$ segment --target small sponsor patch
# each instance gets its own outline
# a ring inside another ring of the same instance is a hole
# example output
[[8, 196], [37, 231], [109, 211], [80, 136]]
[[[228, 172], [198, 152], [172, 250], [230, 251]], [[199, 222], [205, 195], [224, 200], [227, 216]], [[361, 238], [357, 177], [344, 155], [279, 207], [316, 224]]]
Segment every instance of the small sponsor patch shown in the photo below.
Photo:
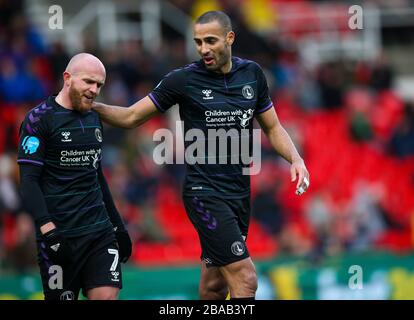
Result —
[[23, 139], [22, 144], [23, 149], [25, 152], [25, 154], [31, 154], [35, 153], [40, 145], [40, 142], [38, 138], [33, 136], [27, 136]]
[[119, 276], [120, 273], [117, 271], [113, 271], [109, 273], [111, 274], [110, 280], [114, 282], [118, 282], [120, 281]]

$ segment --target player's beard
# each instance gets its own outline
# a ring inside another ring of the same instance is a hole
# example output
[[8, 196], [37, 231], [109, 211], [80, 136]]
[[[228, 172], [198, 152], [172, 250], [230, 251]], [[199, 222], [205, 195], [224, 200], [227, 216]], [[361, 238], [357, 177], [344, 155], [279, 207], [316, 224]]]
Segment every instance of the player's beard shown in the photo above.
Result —
[[231, 53], [227, 45], [226, 45], [222, 51], [218, 52], [216, 56], [214, 57], [215, 61], [215, 64], [210, 66], [206, 64], [206, 68], [211, 71], [216, 72], [221, 72], [222, 67], [228, 63], [230, 61], [231, 57]]
[[80, 112], [85, 112], [90, 110], [92, 105], [92, 103], [87, 103], [84, 98], [84, 95], [72, 85], [69, 89], [69, 96], [71, 103], [73, 109]]

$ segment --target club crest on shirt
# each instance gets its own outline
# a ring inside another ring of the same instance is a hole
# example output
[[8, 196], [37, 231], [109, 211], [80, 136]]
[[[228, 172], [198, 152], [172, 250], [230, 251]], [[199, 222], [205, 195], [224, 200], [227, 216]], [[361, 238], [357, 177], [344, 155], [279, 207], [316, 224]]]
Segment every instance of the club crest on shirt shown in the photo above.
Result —
[[95, 136], [98, 142], [102, 142], [103, 141], [102, 137], [102, 133], [100, 129], [98, 128], [96, 128], [95, 131]]
[[253, 99], [254, 95], [254, 91], [252, 87], [249, 85], [244, 85], [242, 89], [242, 93], [245, 98], [251, 100], [249, 99]]

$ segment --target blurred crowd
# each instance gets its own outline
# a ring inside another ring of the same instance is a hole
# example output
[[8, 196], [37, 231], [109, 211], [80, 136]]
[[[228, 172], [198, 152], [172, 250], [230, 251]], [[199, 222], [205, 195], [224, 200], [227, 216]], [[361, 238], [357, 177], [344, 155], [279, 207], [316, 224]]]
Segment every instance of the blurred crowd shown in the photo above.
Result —
[[[291, 135], [305, 159], [310, 162], [311, 190], [301, 200], [294, 196], [294, 188], [289, 181], [289, 167], [270, 148], [266, 138], [262, 138], [262, 169], [259, 175], [252, 177], [253, 218], [277, 244], [278, 252], [308, 257], [316, 262], [331, 254], [375, 249], [379, 246], [381, 238], [389, 229], [403, 235], [411, 230], [409, 220], [395, 218], [386, 205], [388, 186], [380, 181], [354, 180], [350, 186], [350, 191], [338, 199], [335, 189], [341, 181], [330, 181], [330, 172], [342, 168], [335, 168], [337, 159], [355, 156], [359, 154], [335, 154], [324, 141], [336, 136], [332, 131], [315, 137], [312, 125], [320, 122], [325, 125], [323, 116], [337, 115], [344, 120], [346, 131], [345, 136], [353, 146], [364, 146], [390, 159], [414, 159], [414, 103], [400, 99], [392, 89], [395, 75], [385, 54], [370, 62], [340, 60], [322, 64], [311, 70], [303, 65], [294, 42], [281, 41], [275, 36], [261, 37], [250, 29], [242, 14], [233, 6], [228, 6], [226, 10], [232, 18], [237, 38], [233, 51], [234, 55], [255, 60], [264, 68], [279, 117]], [[0, 1], [0, 269], [23, 271], [36, 265], [33, 224], [22, 206], [19, 194], [16, 155], [19, 127], [25, 113], [47, 96], [58, 92], [62, 84], [61, 75], [70, 57], [61, 43], [47, 44], [24, 14], [22, 1]], [[180, 202], [180, 190], [185, 168], [180, 165], [156, 165], [151, 155], [155, 145], [151, 134], [159, 127], [174, 127], [174, 110], [170, 115], [158, 117], [136, 129], [128, 131], [105, 126], [103, 164], [114, 199], [127, 224], [132, 237], [136, 243], [155, 242], [166, 243], [171, 240], [156, 218], [157, 195], [167, 189], [173, 190], [176, 201]], [[113, 48], [102, 50], [90, 44], [87, 50], [101, 58], [107, 68], [107, 79], [100, 100], [110, 104], [128, 106], [148, 94], [166, 73], [187, 63], [184, 39], [164, 25], [162, 47], [156, 54], [146, 52], [139, 41], [126, 41]], [[332, 167], [319, 168], [323, 161], [317, 161], [324, 153], [330, 158]], [[353, 168], [342, 167], [343, 175], [350, 175]], [[343, 141], [329, 140], [340, 149]], [[324, 176], [317, 177], [315, 172], [323, 172]], [[330, 123], [330, 128], [336, 129], [336, 123]], [[316, 186], [312, 192], [313, 180]], [[318, 179], [326, 182], [315, 183]], [[414, 209], [403, 207], [405, 211]]]

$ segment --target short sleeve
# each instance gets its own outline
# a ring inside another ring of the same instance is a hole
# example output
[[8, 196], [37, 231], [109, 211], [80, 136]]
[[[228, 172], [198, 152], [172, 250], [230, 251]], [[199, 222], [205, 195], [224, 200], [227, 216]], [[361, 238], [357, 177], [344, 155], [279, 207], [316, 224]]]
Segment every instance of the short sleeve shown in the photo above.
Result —
[[44, 165], [44, 160], [47, 134], [46, 117], [41, 112], [41, 107], [38, 107], [29, 112], [22, 123], [20, 128], [18, 150], [18, 158], [17, 162], [20, 164], [32, 164], [40, 166]]
[[164, 112], [174, 105], [181, 102], [184, 93], [186, 81], [185, 72], [183, 69], [178, 69], [171, 72], [165, 76], [149, 95], [149, 97], [153, 102], [159, 110], [160, 112]]
[[262, 113], [273, 107], [273, 103], [270, 96], [267, 81], [263, 71], [260, 66], [257, 65], [257, 71], [256, 69], [257, 74], [258, 88], [258, 97], [257, 106], [255, 111], [255, 115], [256, 114]]

